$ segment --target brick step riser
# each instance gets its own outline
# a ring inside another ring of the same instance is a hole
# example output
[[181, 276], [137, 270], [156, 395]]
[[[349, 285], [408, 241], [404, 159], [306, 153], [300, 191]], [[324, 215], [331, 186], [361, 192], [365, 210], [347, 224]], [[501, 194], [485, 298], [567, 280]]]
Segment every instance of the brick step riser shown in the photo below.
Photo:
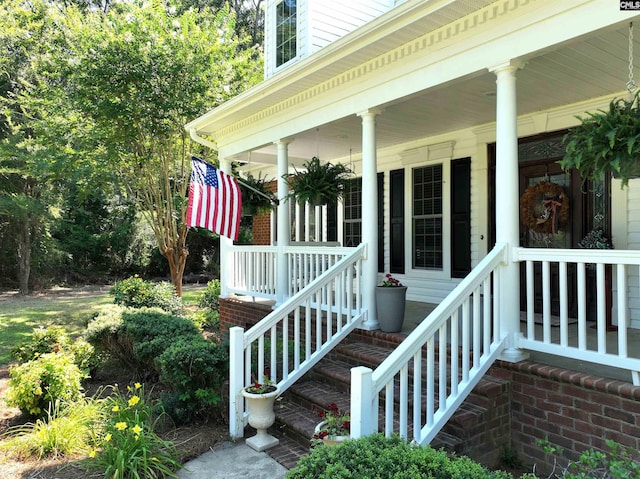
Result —
[[[321, 421], [321, 418], [314, 419], [313, 426], [302, 427], [290, 424], [285, 418], [277, 417], [275, 427], [286, 436], [294, 440], [306, 448], [310, 448], [310, 440], [314, 431], [315, 425]], [[451, 430], [454, 433], [447, 432], [444, 428], [436, 437], [432, 443], [432, 446], [437, 448], [444, 447], [448, 450], [454, 452], [459, 452], [462, 445], [462, 441], [456, 434], [456, 429]], [[380, 432], [384, 432], [384, 417], [381, 415], [378, 423]], [[413, 430], [409, 424], [408, 431], [408, 437], [413, 438]], [[397, 422], [394, 426], [394, 431], [398, 430]], [[289, 399], [294, 400], [290, 395]]]
[[[450, 424], [463, 430], [474, 427], [482, 422], [484, 413], [486, 409], [478, 406], [470, 402], [464, 402], [458, 409], [449, 420]], [[325, 408], [331, 402], [337, 402], [341, 410], [348, 410], [348, 399], [343, 396], [341, 400], [331, 400], [331, 394], [315, 395], [303, 395], [297, 394], [295, 389], [287, 392], [287, 397], [291, 400], [311, 411], [315, 408]], [[413, 414], [413, 392], [409, 390], [408, 415], [411, 418]], [[328, 385], [331, 389], [340, 393], [348, 394], [347, 388], [333, 388], [330, 384], [324, 383], [319, 383]], [[421, 415], [424, 416], [426, 409], [426, 400], [424, 394], [421, 403]], [[394, 401], [397, 411], [399, 402], [399, 394], [397, 390], [394, 393]], [[384, 411], [385, 403], [384, 399], [380, 399], [379, 405], [380, 411]], [[434, 405], [437, 411], [438, 403], [436, 398]], [[382, 423], [385, 419], [381, 416]]]
[[[505, 392], [505, 385], [496, 384], [493, 388], [482, 388], [476, 387], [467, 398], [465, 401], [467, 404], [476, 406], [485, 409], [491, 407], [494, 401], [494, 397]], [[340, 375], [335, 373], [331, 374], [321, 368], [316, 368], [312, 373], [313, 379], [323, 384], [325, 384], [347, 394], [350, 394], [350, 383], [345, 375]], [[409, 375], [409, 402], [410, 408], [413, 401], [412, 382], [413, 376]], [[394, 402], [399, 403], [399, 392], [397, 387], [394, 394]], [[487, 389], [491, 389], [491, 397], [487, 397], [484, 393]], [[435, 390], [438, 391], [439, 383], [435, 380], [434, 385]], [[424, 395], [422, 408], [424, 413], [425, 406]], [[379, 404], [384, 405], [384, 400], [381, 400]], [[447, 386], [447, 393], [451, 389]], [[455, 414], [452, 420], [455, 421]]]
[[[465, 455], [469, 444], [476, 444], [487, 440], [491, 441], [491, 436], [487, 436], [487, 430], [492, 428], [490, 424], [502, 420], [499, 413], [497, 417], [494, 410], [483, 411], [472, 407], [470, 412], [468, 405], [463, 404], [432, 442], [432, 446], [437, 448], [443, 447], [450, 451]], [[315, 417], [311, 411], [314, 405], [323, 406], [332, 401], [339, 403], [342, 410], [346, 410], [344, 394], [329, 390], [319, 399], [314, 399], [303, 395], [299, 395], [290, 390], [285, 394], [288, 400], [299, 402], [304, 405], [300, 409], [300, 415], [306, 415], [306, 427], [297, 427], [290, 425], [286, 419], [278, 418], [277, 423], [283, 433], [305, 447], [309, 447], [309, 441], [315, 426], [322, 419]], [[383, 428], [384, 418], [379, 416], [379, 425]], [[508, 404], [508, 394], [506, 393], [503, 404]], [[411, 425], [409, 425], [408, 438], [412, 437]], [[501, 405], [499, 400], [495, 404], [499, 409]], [[499, 455], [499, 451], [492, 450], [494, 455]], [[316, 384], [315, 388], [323, 388]], [[398, 431], [396, 423], [394, 430]], [[331, 396], [336, 393], [339, 397]]]

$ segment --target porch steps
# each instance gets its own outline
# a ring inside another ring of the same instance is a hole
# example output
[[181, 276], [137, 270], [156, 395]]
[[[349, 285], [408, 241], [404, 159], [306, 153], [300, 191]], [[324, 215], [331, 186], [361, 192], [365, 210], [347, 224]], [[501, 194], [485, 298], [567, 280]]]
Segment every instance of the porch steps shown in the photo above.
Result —
[[[361, 336], [360, 332], [356, 332], [336, 348], [313, 369], [309, 375], [292, 386], [276, 405], [276, 425], [278, 434], [305, 448], [309, 448], [314, 429], [321, 420], [313, 411], [314, 407], [324, 409], [331, 403], [336, 403], [341, 411], [348, 411], [350, 402], [350, 368], [360, 365], [375, 368], [391, 353], [395, 342], [370, 342]], [[508, 382], [485, 376], [432, 443], [433, 447], [446, 449], [461, 454], [468, 454], [482, 442], [483, 459], [497, 460], [508, 440], [508, 410], [505, 418], [504, 407], [508, 408], [510, 395]], [[370, 336], [381, 335], [388, 339], [388, 334], [377, 332], [365, 332]], [[490, 443], [494, 443], [494, 451], [489, 451]], [[378, 424], [383, 425], [385, 421], [381, 418]], [[398, 343], [403, 338], [398, 334]], [[395, 394], [396, 401], [400, 394]], [[409, 438], [413, 434], [409, 430]], [[488, 436], [492, 439], [487, 443]], [[503, 435], [501, 429], [506, 429]], [[501, 442], [503, 436], [505, 443]]]

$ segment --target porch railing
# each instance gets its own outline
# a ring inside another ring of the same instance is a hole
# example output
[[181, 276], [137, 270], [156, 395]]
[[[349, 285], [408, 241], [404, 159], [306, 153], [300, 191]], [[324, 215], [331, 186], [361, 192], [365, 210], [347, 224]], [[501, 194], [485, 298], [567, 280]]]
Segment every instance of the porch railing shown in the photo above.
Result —
[[501, 266], [505, 260], [506, 247], [498, 244], [454, 290], [388, 357], [375, 371], [365, 367], [356, 367], [351, 370], [351, 437], [361, 437], [378, 431], [379, 416], [383, 422], [382, 428], [387, 436], [397, 431], [403, 438], [411, 437], [419, 444], [429, 443], [471, 391], [504, 348], [504, 338], [500, 337], [500, 318], [498, 314], [498, 296]]
[[[640, 294], [637, 284], [640, 276], [640, 251], [622, 250], [601, 250], [514, 248], [514, 260], [524, 263], [524, 270], [526, 293], [526, 330], [518, 346], [527, 349], [629, 370], [634, 385], [640, 385], [640, 352], [630, 350], [627, 334], [629, 324], [630, 282], [635, 283], [634, 300], [637, 301]], [[590, 319], [596, 330], [596, 335], [587, 335]]]
[[[277, 246], [230, 246], [232, 257], [232, 276], [229, 281], [228, 291], [234, 293], [276, 300], [276, 276]], [[352, 252], [354, 248], [348, 248], [324, 246], [310, 246], [292, 245], [285, 248], [290, 280], [287, 293], [289, 297], [300, 291], [312, 281], [330, 268], [342, 258]]]
[[350, 254], [336, 262], [257, 324], [245, 332], [243, 328], [235, 327], [230, 329], [230, 437], [242, 437], [246, 419], [245, 403], [241, 393], [242, 388], [256, 381], [263, 382], [265, 373], [282, 393], [309, 370], [363, 321], [364, 313], [362, 298], [362, 263], [365, 253], [365, 245], [350, 249]]

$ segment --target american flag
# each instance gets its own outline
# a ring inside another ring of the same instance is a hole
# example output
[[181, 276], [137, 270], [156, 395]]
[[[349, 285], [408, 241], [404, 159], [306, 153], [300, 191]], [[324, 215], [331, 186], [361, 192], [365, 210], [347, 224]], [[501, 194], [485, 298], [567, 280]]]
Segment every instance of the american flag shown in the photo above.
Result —
[[188, 227], [202, 227], [234, 240], [238, 239], [241, 216], [241, 210], [242, 200], [240, 188], [235, 178], [221, 171], [198, 158], [192, 156], [192, 171], [190, 183], [188, 205], [186, 222]]

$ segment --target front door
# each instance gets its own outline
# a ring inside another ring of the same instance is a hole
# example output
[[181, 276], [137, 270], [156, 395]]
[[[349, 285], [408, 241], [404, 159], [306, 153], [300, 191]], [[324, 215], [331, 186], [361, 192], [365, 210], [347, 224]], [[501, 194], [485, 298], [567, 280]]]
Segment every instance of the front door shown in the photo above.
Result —
[[[521, 200], [520, 209], [520, 246], [535, 248], [573, 248], [575, 233], [582, 230], [582, 215], [576, 210], [580, 208], [580, 191], [576, 191], [572, 188], [571, 175], [563, 172], [556, 162], [557, 158], [521, 164], [519, 170], [519, 196]], [[557, 264], [551, 264], [550, 276], [551, 288], [551, 314], [559, 316], [559, 274]], [[534, 296], [534, 308], [537, 313], [542, 312], [542, 271], [540, 263], [534, 266], [535, 291]], [[564, 205], [565, 211], [569, 207], [569, 215], [560, 220], [560, 209], [564, 206], [556, 204], [553, 212], [547, 205], [547, 199], [556, 195], [540, 193], [543, 185], [550, 185], [547, 190], [553, 193], [562, 191], [565, 196], [555, 203], [568, 202]], [[576, 304], [575, 268], [570, 267], [568, 273], [568, 300], [570, 305]], [[521, 310], [526, 311], [526, 297], [525, 264], [521, 264]], [[527, 212], [532, 220], [528, 225], [523, 222], [523, 217]], [[525, 207], [522, 203], [522, 199], [530, 199]], [[569, 311], [570, 316], [576, 311]], [[536, 214], [531, 214], [532, 209]]]
[[[568, 218], [564, 221], [555, 220], [554, 228], [528, 227], [520, 220], [520, 246], [535, 248], [578, 248], [580, 240], [592, 229], [602, 229], [610, 238], [609, 180], [595, 183], [584, 183], [577, 172], [564, 173], [556, 162], [564, 156], [563, 136], [565, 132], [557, 132], [544, 135], [521, 139], [518, 147], [519, 171], [519, 194], [521, 199], [528, 188], [543, 182], [553, 183], [555, 189], [561, 188], [569, 202]], [[490, 145], [489, 151], [490, 165], [490, 197], [492, 243], [495, 244], [495, 145]], [[559, 315], [559, 296], [558, 273], [557, 268], [551, 270], [551, 314]], [[534, 297], [535, 311], [542, 312], [542, 286], [541, 272], [538, 267], [534, 272], [536, 285]], [[575, 268], [568, 271], [569, 297], [569, 305], [576, 305]], [[540, 210], [540, 224], [553, 220], [543, 204], [544, 198], [540, 198], [540, 205], [533, 205]], [[523, 264], [521, 280], [521, 310], [525, 310], [526, 302], [524, 268]], [[570, 306], [569, 315], [574, 317], [577, 313], [576, 306]]]

